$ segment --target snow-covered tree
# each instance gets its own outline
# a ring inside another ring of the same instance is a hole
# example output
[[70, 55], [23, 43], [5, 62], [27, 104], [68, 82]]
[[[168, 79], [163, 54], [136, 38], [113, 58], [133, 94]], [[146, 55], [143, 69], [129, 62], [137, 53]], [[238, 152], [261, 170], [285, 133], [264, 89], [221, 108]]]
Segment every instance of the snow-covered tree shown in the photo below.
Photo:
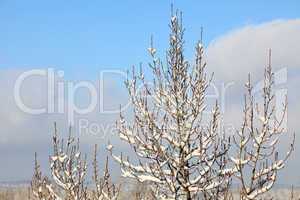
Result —
[[136, 153], [136, 157], [131, 159], [127, 156], [111, 154], [121, 167], [122, 175], [143, 182], [149, 183], [153, 190], [153, 196], [157, 199], [194, 199], [200, 195], [208, 199], [220, 199], [228, 188], [228, 175], [225, 170], [226, 156], [228, 148], [227, 141], [218, 134], [219, 110], [217, 102], [213, 107], [209, 115], [205, 115], [204, 111], [208, 111], [205, 102], [206, 92], [211, 79], [205, 73], [205, 63], [203, 59], [204, 48], [201, 42], [197, 43], [196, 48], [195, 63], [189, 63], [184, 56], [184, 31], [181, 14], [175, 13], [171, 18], [170, 27], [169, 46], [166, 63], [156, 56], [156, 51], [151, 40], [151, 45], [148, 50], [153, 60], [149, 64], [154, 80], [149, 84], [142, 69], [138, 73], [133, 68], [132, 79], [128, 79], [126, 83], [133, 109], [133, 123], [129, 124], [121, 114], [120, 119], [117, 123], [120, 138], [129, 144]]
[[[275, 96], [273, 91], [274, 81], [274, 74], [271, 67], [271, 52], [270, 50], [269, 59], [269, 63], [265, 69], [262, 94], [262, 102], [258, 102], [254, 96], [253, 91], [253, 87], [251, 82], [250, 75], [246, 86], [247, 92], [245, 96], [244, 111], [243, 122], [240, 130], [238, 130], [234, 140], [238, 150], [236, 156], [230, 158], [234, 165], [234, 172], [240, 183], [241, 188], [241, 199], [246, 200], [256, 199], [261, 195], [269, 191], [273, 186], [277, 179], [278, 171], [282, 169], [285, 165], [286, 160], [288, 159], [294, 147], [294, 140], [293, 140], [289, 150], [283, 157], [282, 159], [279, 159], [279, 155], [280, 151], [278, 145], [281, 136], [287, 132], [284, 127], [287, 108], [287, 101], [283, 102], [276, 102]], [[281, 104], [284, 106], [275, 106]]]
[[93, 165], [94, 167], [93, 175], [94, 189], [88, 188], [86, 183], [87, 165], [86, 158], [82, 159], [79, 147], [79, 139], [76, 143], [75, 139], [71, 135], [71, 130], [65, 145], [64, 141], [59, 139], [57, 134], [56, 125], [55, 126], [55, 132], [53, 138], [53, 154], [50, 158], [51, 179], [42, 175], [39, 165], [37, 161], [37, 156], [35, 156], [35, 166], [34, 175], [31, 182], [31, 187], [34, 199], [41, 200], [116, 200], [119, 193], [119, 188], [112, 184], [108, 168], [108, 159], [106, 163], [103, 177], [98, 175], [97, 153], [97, 148], [95, 145], [95, 152]]

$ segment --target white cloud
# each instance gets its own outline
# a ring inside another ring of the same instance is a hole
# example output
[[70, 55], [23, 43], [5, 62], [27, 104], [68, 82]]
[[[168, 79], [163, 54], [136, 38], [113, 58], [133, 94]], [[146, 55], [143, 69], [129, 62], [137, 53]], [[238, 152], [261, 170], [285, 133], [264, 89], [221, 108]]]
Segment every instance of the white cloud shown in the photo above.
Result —
[[250, 25], [234, 30], [216, 39], [208, 45], [207, 51], [208, 69], [215, 72], [215, 79], [226, 81], [234, 81], [238, 83], [246, 82], [247, 73], [251, 73], [255, 77], [260, 77], [267, 62], [268, 49], [272, 49], [272, 66], [276, 69], [284, 67], [288, 67], [289, 69], [300, 68], [300, 60], [299, 56], [300, 48], [300, 19], [296, 19], [292, 20], [278, 20], [258, 25]]

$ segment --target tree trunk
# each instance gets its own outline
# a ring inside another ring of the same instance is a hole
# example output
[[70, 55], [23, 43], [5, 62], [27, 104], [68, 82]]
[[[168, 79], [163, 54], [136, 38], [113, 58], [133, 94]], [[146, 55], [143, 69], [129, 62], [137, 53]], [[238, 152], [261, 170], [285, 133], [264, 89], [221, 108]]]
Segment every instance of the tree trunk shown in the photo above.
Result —
[[187, 200], [192, 200], [191, 194], [190, 191], [187, 191]]

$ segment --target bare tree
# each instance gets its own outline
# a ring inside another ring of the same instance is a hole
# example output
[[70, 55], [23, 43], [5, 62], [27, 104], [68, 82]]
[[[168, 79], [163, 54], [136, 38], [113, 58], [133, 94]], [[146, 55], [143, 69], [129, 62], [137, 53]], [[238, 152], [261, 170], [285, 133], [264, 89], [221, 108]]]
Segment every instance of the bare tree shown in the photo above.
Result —
[[95, 200], [116, 200], [119, 196], [120, 190], [120, 186], [122, 185], [116, 185], [112, 183], [111, 176], [109, 172], [108, 159], [108, 157], [106, 157], [105, 167], [103, 176], [99, 178], [99, 172], [97, 158], [97, 145], [95, 145], [94, 159], [93, 163], [94, 171], [93, 176], [93, 180], [95, 184], [95, 188], [92, 192], [92, 199]]
[[50, 156], [51, 180], [47, 177], [43, 177], [36, 157], [35, 158], [35, 170], [31, 185], [34, 198], [41, 200], [116, 200], [118, 196], [119, 191], [115, 185], [111, 183], [110, 175], [108, 169], [108, 159], [106, 162], [105, 172], [103, 177], [99, 178], [97, 164], [97, 152], [95, 146], [95, 152], [93, 166], [94, 164], [94, 174], [93, 178], [95, 185], [95, 189], [90, 193], [86, 183], [87, 166], [86, 157], [82, 160], [79, 144], [79, 139], [76, 141], [71, 135], [71, 129], [65, 145], [63, 140], [58, 139], [56, 124], [53, 139], [53, 155]]
[[[261, 195], [269, 191], [273, 186], [277, 179], [278, 171], [282, 169], [285, 165], [286, 160], [289, 158], [294, 147], [294, 138], [289, 150], [283, 158], [284, 159], [279, 159], [279, 153], [278, 144], [282, 135], [288, 131], [284, 129], [287, 106], [287, 101], [284, 102], [276, 102], [273, 90], [274, 82], [274, 74], [271, 67], [271, 51], [269, 51], [269, 63], [265, 69], [262, 94], [262, 103], [256, 101], [253, 92], [253, 87], [251, 82], [250, 75], [246, 86], [247, 92], [245, 96], [244, 111], [243, 123], [234, 140], [238, 150], [236, 156], [231, 158], [231, 159], [235, 166], [234, 170], [236, 176], [241, 184], [241, 199], [256, 199]], [[276, 104], [283, 103], [283, 109], [276, 107]]]
[[[170, 47], [167, 52], [167, 61], [166, 66], [156, 55], [156, 50], [151, 42], [151, 46], [148, 50], [152, 58], [150, 65], [154, 80], [149, 84], [142, 69], [137, 74], [133, 68], [132, 79], [125, 82], [129, 93], [134, 113], [133, 125], [129, 125], [120, 113], [120, 119], [117, 123], [120, 138], [129, 144], [137, 155], [137, 159], [130, 161], [128, 157], [113, 155], [116, 161], [120, 164], [123, 176], [135, 179], [141, 182], [147, 182], [152, 186], [155, 199], [194, 199], [201, 194], [209, 199], [220, 199], [228, 184], [228, 174], [225, 173], [226, 153], [228, 149], [227, 141], [218, 135], [219, 108], [217, 102], [212, 110], [207, 124], [205, 123], [204, 112], [206, 108], [205, 97], [210, 80], [205, 73], [205, 63], [203, 59], [204, 48], [201, 42], [197, 42], [195, 62], [191, 64], [184, 58], [184, 42], [183, 38], [184, 32], [181, 14], [177, 13], [171, 17], [169, 43]], [[221, 191], [221, 185], [226, 185]]]

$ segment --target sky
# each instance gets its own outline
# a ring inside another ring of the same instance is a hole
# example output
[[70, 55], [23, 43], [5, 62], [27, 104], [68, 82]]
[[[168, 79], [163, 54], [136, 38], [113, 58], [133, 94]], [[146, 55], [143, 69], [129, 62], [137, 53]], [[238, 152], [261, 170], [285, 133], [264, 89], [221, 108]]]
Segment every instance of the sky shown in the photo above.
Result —
[[[101, 68], [126, 68], [147, 59], [145, 50], [149, 43], [150, 38], [152, 34], [155, 42], [162, 49], [166, 48], [166, 38], [168, 34], [167, 26], [170, 14], [170, 4], [173, 3], [175, 7], [183, 11], [186, 30], [186, 41], [188, 46], [193, 45], [199, 39], [202, 25], [204, 29], [204, 38], [206, 44], [225, 33], [235, 28], [250, 24], [256, 24], [270, 21], [276, 19], [293, 19], [299, 17], [299, 1], [291, 1], [287, 3], [278, 1], [220, 1], [191, 1], [187, 3], [183, 1], [94, 1], [30, 1], [0, 0], [0, 21], [1, 25], [0, 40], [1, 47], [0, 52], [0, 68], [25, 68], [53, 66], [57, 68], [65, 70], [67, 77], [73, 78], [84, 77], [89, 78]], [[193, 55], [191, 50], [188, 55]]]
[[[202, 26], [204, 30], [203, 37], [209, 72], [215, 71], [216, 86], [233, 83], [223, 102], [228, 124], [238, 126], [244, 83], [249, 71], [259, 82], [266, 62], [268, 49], [272, 48], [272, 61], [276, 72], [287, 69], [287, 81], [275, 87], [288, 90], [290, 111], [288, 117], [288, 129], [297, 133], [300, 128], [297, 121], [300, 111], [298, 87], [300, 83], [300, 59], [298, 55], [300, 51], [300, 2], [291, 0], [287, 2], [281, 1], [198, 1], [194, 0], [186, 1], [95, 1], [31, 1], [0, 0], [0, 82], [1, 86], [0, 101], [0, 117], [2, 124], [0, 131], [0, 156], [1, 160], [0, 181], [29, 180], [32, 173], [32, 159], [35, 151], [39, 152], [43, 169], [47, 170], [50, 141], [54, 121], [58, 122], [59, 130], [65, 131], [70, 118], [68, 111], [61, 114], [56, 112], [34, 115], [24, 112], [16, 104], [14, 89], [16, 82], [22, 73], [33, 69], [44, 70], [52, 67], [56, 77], [63, 72], [63, 76], [57, 78], [55, 83], [70, 81], [75, 84], [84, 81], [93, 85], [99, 93], [97, 100], [97, 108], [87, 114], [78, 114], [74, 116], [75, 129], [79, 129], [78, 124], [88, 121], [90, 129], [82, 133], [83, 149], [89, 153], [95, 141], [104, 145], [108, 141], [119, 143], [114, 136], [108, 135], [113, 129], [112, 125], [117, 117], [116, 111], [119, 105], [127, 103], [126, 91], [122, 83], [123, 73], [133, 65], [146, 64], [151, 60], [147, 52], [151, 35], [159, 54], [163, 57], [168, 44], [170, 9], [172, 4], [183, 12], [183, 19], [186, 30], [185, 35], [185, 50], [187, 59], [192, 59], [194, 54], [194, 46], [200, 38]], [[47, 80], [42, 76], [25, 81], [22, 87], [22, 98], [26, 105], [37, 107], [47, 104]], [[300, 174], [296, 171], [300, 166], [300, 162], [293, 157], [288, 169], [283, 174], [279, 183], [300, 185]], [[83, 89], [74, 95], [74, 102], [81, 108], [86, 107], [91, 100]], [[56, 109], [59, 101], [67, 103], [68, 93], [61, 96], [55, 96], [54, 104]], [[101, 136], [91, 134], [96, 123]], [[99, 86], [97, 82], [102, 72], [105, 84]], [[285, 138], [283, 147], [287, 146], [290, 138]], [[120, 151], [128, 151], [124, 145], [120, 145]], [[116, 166], [114, 173], [119, 174]], [[18, 170], [21, 165], [23, 170]]]

